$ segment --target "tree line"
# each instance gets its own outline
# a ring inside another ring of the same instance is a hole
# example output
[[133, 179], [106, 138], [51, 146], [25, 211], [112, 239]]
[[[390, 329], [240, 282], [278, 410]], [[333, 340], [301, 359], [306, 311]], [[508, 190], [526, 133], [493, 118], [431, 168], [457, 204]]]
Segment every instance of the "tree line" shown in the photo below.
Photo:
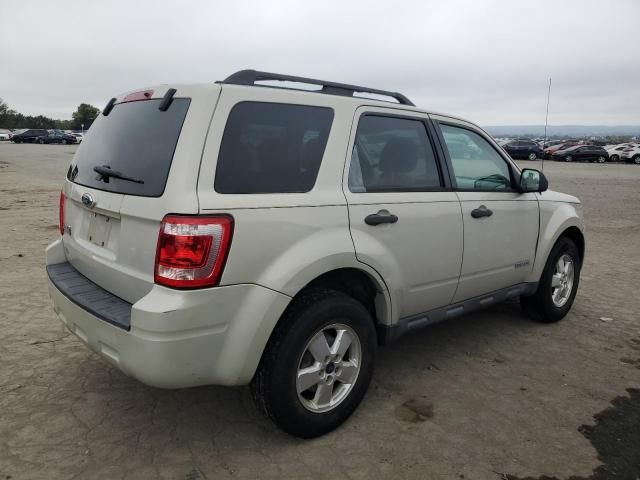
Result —
[[12, 109], [0, 97], [0, 128], [10, 129], [23, 128], [55, 129], [66, 130], [80, 130], [84, 124], [84, 130], [89, 129], [91, 125], [100, 112], [100, 110], [94, 106], [84, 103], [80, 104], [72, 115], [72, 119], [68, 120], [54, 119], [41, 115], [36, 116], [24, 115]]

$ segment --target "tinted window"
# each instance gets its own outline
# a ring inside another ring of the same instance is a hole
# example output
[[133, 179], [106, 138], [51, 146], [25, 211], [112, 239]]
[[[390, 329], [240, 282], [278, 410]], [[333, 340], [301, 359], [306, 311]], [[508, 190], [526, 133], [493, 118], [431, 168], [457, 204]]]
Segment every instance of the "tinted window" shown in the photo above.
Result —
[[440, 188], [441, 182], [436, 160], [423, 123], [421, 121], [390, 117], [367, 115], [362, 117], [359, 123], [352, 155], [349, 173], [349, 189], [353, 192], [375, 192], [422, 191]]
[[[68, 178], [76, 183], [98, 189], [120, 193], [154, 197], [159, 196], [163, 193], [179, 135], [190, 103], [189, 99], [175, 97], [168, 110], [163, 112], [158, 109], [160, 99], [124, 103], [115, 105], [107, 117], [101, 115], [92, 126], [90, 132], [81, 143], [69, 172]], [[108, 166], [112, 170], [140, 180], [145, 183], [137, 183], [110, 177], [108, 183], [98, 179], [98, 174], [92, 170], [96, 166]]]
[[458, 188], [463, 189], [488, 190], [511, 190], [511, 176], [508, 164], [482, 136], [468, 129], [446, 125], [440, 125], [443, 136], [450, 156], [453, 169]]
[[310, 191], [314, 186], [327, 141], [334, 113], [330, 108], [310, 106], [253, 102], [243, 102], [235, 106], [230, 113], [224, 132], [217, 164], [215, 180], [215, 190], [220, 193], [232, 194], [265, 193], [289, 193]]

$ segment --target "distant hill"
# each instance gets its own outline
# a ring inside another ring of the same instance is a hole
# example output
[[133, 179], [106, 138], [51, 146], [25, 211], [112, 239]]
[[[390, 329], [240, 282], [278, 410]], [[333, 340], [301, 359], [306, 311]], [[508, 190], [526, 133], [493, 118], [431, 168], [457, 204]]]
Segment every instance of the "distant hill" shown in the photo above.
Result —
[[[568, 136], [575, 136], [579, 137], [588, 136], [635, 135], [640, 136], [640, 125], [603, 126], [599, 125], [549, 125], [547, 128], [547, 135]], [[510, 126], [488, 126], [484, 127], [488, 132], [495, 136], [542, 136], [544, 133], [544, 125], [514, 125]]]

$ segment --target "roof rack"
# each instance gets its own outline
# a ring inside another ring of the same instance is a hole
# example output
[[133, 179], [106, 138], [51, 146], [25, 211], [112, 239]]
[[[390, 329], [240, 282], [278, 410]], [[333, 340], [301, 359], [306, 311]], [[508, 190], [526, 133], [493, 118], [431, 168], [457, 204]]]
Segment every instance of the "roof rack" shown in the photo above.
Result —
[[[355, 92], [362, 93], [369, 93], [393, 98], [403, 105], [415, 106], [407, 97], [400, 93], [374, 89], [366, 87], [352, 85], [326, 81], [302, 77], [271, 73], [248, 69], [239, 71], [226, 78], [222, 83], [240, 85], [255, 85], [255, 82], [262, 81], [284, 81], [309, 84], [322, 86], [318, 93], [353, 97]], [[275, 87], [278, 88], [287, 88], [285, 87]]]

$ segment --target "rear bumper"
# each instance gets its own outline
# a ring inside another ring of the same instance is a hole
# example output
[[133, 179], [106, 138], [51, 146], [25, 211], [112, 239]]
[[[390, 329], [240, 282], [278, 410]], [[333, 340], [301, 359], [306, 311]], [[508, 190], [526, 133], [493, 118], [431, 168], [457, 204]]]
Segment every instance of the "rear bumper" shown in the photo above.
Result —
[[[148, 385], [164, 388], [176, 388], [203, 385], [246, 385], [252, 378], [272, 329], [288, 304], [290, 297], [257, 285], [245, 284], [190, 291], [179, 291], [155, 285], [147, 295], [131, 306], [129, 330], [101, 318], [99, 310], [78, 301], [49, 278], [49, 292], [56, 312], [66, 327], [94, 351], [125, 373]], [[47, 266], [66, 262], [62, 244], [59, 239], [47, 248]]]

